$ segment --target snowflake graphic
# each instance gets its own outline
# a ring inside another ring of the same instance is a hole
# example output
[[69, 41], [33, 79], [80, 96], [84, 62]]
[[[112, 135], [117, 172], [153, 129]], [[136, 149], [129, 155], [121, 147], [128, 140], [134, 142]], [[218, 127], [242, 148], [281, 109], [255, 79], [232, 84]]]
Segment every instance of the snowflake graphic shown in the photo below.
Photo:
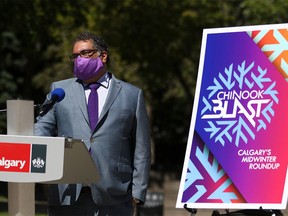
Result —
[[267, 75], [267, 69], [255, 64], [255, 61], [248, 64], [244, 61], [238, 65], [232, 63], [213, 79], [213, 85], [208, 86], [208, 96], [203, 96], [201, 102], [204, 106], [201, 110], [201, 120], [205, 121], [204, 131], [210, 134], [210, 139], [214, 139], [215, 143], [219, 143], [223, 146], [227, 143], [233, 143], [238, 147], [242, 141], [247, 143], [249, 139], [255, 139], [255, 133], [261, 130], [266, 130], [267, 124], [271, 122], [274, 115], [273, 105], [278, 104], [279, 100], [277, 96], [278, 92], [275, 89], [276, 85], [276, 81], [272, 81]]

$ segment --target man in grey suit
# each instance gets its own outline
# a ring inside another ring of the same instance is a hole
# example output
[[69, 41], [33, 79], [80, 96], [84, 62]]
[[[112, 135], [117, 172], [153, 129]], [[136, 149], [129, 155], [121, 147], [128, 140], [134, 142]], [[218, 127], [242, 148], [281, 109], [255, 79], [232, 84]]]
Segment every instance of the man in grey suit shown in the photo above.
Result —
[[[82, 33], [76, 39], [73, 46], [73, 52], [71, 59], [74, 63], [74, 78], [56, 82], [51, 84], [51, 91], [56, 88], [62, 88], [65, 92], [65, 98], [54, 106], [44, 117], [38, 117], [35, 126], [35, 135], [42, 136], [59, 136], [70, 137], [83, 140], [101, 176], [100, 181], [88, 185], [80, 184], [69, 184], [49, 185], [49, 202], [48, 211], [49, 215], [97, 215], [101, 216], [132, 215], [135, 204], [144, 204], [147, 190], [150, 167], [150, 143], [149, 124], [142, 90], [130, 84], [117, 79], [107, 71], [106, 64], [109, 57], [108, 46], [102, 38], [92, 33]], [[91, 83], [98, 83], [97, 93], [98, 97], [98, 104], [94, 107], [99, 110], [96, 117], [96, 127], [89, 118], [93, 115], [88, 112], [87, 105], [91, 91], [89, 87]], [[51, 96], [51, 92], [47, 96], [47, 101]]]

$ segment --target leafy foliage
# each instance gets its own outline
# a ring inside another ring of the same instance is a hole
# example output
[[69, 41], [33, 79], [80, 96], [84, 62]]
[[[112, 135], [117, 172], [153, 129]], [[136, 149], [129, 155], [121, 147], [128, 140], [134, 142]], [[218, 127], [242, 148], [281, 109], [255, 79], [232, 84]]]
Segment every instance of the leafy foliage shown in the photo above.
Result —
[[[183, 0], [179, 1], [167, 0], [110, 0], [104, 1], [88, 0], [68, 1], [46, 0], [1, 0], [0, 47], [1, 51], [0, 76], [0, 101], [3, 105], [7, 99], [23, 98], [33, 100], [37, 103], [42, 103], [51, 83], [57, 80], [64, 79], [72, 76], [72, 65], [67, 57], [71, 51], [73, 38], [81, 31], [92, 31], [103, 36], [110, 46], [111, 58], [109, 69], [119, 78], [132, 83], [144, 89], [151, 123], [153, 144], [155, 142], [155, 162], [169, 168], [182, 167], [189, 127], [197, 74], [202, 32], [204, 28], [274, 23], [286, 21], [288, 4], [285, 0], [254, 0], [232, 1], [220, 0], [216, 1], [202, 0]], [[5, 134], [5, 115], [0, 114], [0, 132]]]

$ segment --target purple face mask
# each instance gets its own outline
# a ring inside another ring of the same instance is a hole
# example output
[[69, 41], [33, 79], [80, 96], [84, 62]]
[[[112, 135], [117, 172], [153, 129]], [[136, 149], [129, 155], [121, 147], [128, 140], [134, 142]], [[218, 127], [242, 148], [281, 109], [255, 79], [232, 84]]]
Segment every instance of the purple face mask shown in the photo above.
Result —
[[74, 63], [74, 76], [83, 81], [86, 80], [90, 79], [98, 75], [101, 70], [103, 69], [104, 65], [99, 57], [95, 58], [86, 58], [78, 56]]

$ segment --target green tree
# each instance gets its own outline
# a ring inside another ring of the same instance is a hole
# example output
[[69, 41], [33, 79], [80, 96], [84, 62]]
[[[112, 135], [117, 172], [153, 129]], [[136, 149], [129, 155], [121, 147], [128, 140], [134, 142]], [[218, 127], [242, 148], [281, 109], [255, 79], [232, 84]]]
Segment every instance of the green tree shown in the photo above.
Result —
[[[92, 31], [103, 36], [110, 46], [111, 58], [109, 68], [117, 77], [130, 82], [144, 89], [151, 122], [152, 136], [156, 151], [156, 163], [161, 164], [170, 169], [181, 168], [183, 161], [188, 134], [198, 70], [202, 33], [204, 28], [250, 25], [286, 22], [288, 3], [284, 0], [183, 0], [179, 1], [167, 0], [110, 0], [104, 1], [90, 0], [66, 1], [48, 0], [1, 0], [0, 46], [1, 52], [0, 74], [1, 82], [0, 102], [4, 103], [7, 99], [21, 98], [32, 99], [37, 103], [43, 102], [45, 94], [49, 91], [50, 83], [57, 80], [72, 77], [72, 65], [69, 61], [68, 56], [71, 52], [71, 46], [73, 38], [82, 31]], [[0, 114], [0, 132], [5, 132], [5, 116]]]

